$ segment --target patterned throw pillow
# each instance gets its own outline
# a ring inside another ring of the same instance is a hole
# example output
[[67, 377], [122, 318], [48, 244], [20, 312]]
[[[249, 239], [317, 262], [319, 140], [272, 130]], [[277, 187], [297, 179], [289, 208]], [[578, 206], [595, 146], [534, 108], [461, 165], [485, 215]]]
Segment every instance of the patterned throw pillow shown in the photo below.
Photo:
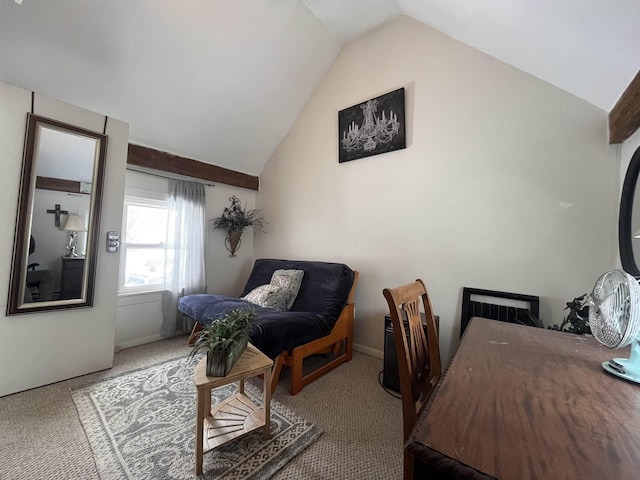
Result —
[[290, 309], [294, 302], [299, 290], [302, 280], [304, 274], [304, 270], [287, 270], [281, 269], [274, 272], [272, 276], [270, 284], [258, 286], [242, 298], [257, 305], [279, 311], [286, 311]]
[[286, 306], [285, 310], [290, 310], [294, 303], [300, 288], [304, 274], [304, 270], [287, 270], [282, 269], [274, 271], [271, 280], [271, 285], [277, 285], [284, 294], [286, 302]]
[[285, 296], [276, 285], [266, 284], [257, 287], [243, 297], [246, 300], [261, 307], [270, 308], [279, 311], [285, 311], [287, 303]]

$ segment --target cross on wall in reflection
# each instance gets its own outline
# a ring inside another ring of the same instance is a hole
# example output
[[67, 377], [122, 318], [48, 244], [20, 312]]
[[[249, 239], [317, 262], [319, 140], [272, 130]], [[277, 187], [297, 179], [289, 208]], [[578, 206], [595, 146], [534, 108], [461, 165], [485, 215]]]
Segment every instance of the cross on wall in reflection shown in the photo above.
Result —
[[48, 209], [45, 211], [49, 214], [54, 214], [55, 216], [55, 225], [56, 227], [60, 227], [60, 215], [63, 214], [68, 214], [68, 211], [60, 209], [60, 204], [55, 204], [55, 208], [53, 209]]

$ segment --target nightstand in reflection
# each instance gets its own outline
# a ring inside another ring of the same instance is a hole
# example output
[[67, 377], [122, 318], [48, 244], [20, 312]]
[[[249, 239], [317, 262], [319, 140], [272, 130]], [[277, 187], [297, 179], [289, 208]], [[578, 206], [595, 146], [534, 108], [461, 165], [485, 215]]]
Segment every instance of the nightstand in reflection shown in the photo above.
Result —
[[60, 299], [78, 299], [82, 297], [82, 292], [84, 265], [85, 257], [62, 257]]

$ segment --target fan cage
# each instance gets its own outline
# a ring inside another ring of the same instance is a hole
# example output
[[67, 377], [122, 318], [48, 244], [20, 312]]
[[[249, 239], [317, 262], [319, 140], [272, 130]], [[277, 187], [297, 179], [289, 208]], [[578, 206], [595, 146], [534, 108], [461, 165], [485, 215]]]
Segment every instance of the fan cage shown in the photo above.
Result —
[[596, 280], [590, 301], [590, 307], [589, 322], [592, 333], [597, 340], [607, 347], [614, 348], [624, 347], [632, 342], [640, 332], [640, 285], [634, 277], [621, 270], [615, 270], [602, 275]]

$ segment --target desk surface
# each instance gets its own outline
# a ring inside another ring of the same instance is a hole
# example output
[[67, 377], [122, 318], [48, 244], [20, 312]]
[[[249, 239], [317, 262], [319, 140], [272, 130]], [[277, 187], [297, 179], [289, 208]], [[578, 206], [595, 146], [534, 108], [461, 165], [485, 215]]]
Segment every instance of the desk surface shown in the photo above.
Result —
[[482, 319], [474, 319], [468, 328], [448, 369], [419, 419], [407, 443], [407, 449], [423, 462], [455, 475], [451, 478], [481, 478], [484, 474], [503, 480], [550, 479], [623, 479], [640, 478], [640, 386], [609, 375], [602, 370], [601, 363], [611, 358], [628, 356], [629, 348], [613, 351], [601, 346], [594, 338]]

